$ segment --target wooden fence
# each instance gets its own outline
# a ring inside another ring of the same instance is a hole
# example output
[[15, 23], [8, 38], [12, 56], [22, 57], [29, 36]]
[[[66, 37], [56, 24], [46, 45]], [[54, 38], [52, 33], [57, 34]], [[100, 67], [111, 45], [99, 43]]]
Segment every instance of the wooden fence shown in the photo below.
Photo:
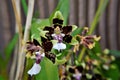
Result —
[[[106, 48], [117, 50], [120, 50], [120, 0], [109, 0], [109, 3], [106, 9], [102, 15], [100, 20], [95, 31], [95, 32], [97, 35], [101, 35], [102, 39], [101, 40], [101, 45], [103, 49]], [[74, 24], [82, 27], [85, 26], [90, 26], [95, 14], [100, 0], [70, 0], [70, 8], [69, 19], [68, 24]], [[12, 5], [11, 0], [0, 0], [0, 33], [1, 31], [0, 38], [0, 50], [2, 54], [3, 52], [3, 51], [6, 46], [12, 38], [15, 32], [15, 16], [14, 14]], [[55, 8], [56, 7], [59, 0], [36, 0], [35, 3], [35, 11], [38, 11], [39, 15], [40, 18], [44, 18], [49, 17], [49, 16]], [[23, 12], [23, 8], [21, 7], [22, 20], [22, 24], [24, 25], [26, 17], [25, 18], [25, 13]]]

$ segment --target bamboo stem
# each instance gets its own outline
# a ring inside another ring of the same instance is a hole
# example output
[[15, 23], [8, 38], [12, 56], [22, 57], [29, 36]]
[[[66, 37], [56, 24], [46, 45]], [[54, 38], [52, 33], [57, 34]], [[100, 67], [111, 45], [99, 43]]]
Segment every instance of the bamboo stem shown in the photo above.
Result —
[[[29, 0], [28, 3], [28, 10], [26, 22], [25, 28], [23, 41], [26, 42], [28, 41], [29, 37], [30, 30], [33, 13], [34, 5], [34, 0]], [[18, 63], [17, 71], [15, 80], [22, 80], [22, 77], [24, 70], [25, 56], [25, 51], [24, 53], [25, 45], [26, 44], [23, 44], [21, 50], [22, 51], [18, 54], [22, 54], [18, 57], [20, 57]]]
[[17, 56], [19, 56], [18, 53], [20, 51], [21, 47], [22, 43], [21, 45], [22, 37], [22, 27], [21, 18], [20, 5], [20, 0], [12, 0], [12, 4], [14, 11], [16, 22], [16, 28], [15, 26], [16, 30], [15, 28], [17, 34], [18, 32], [19, 35], [19, 41], [15, 48], [13, 59], [13, 61], [10, 72], [10, 77], [9, 78], [10, 80], [14, 80], [15, 76], [15, 72], [17, 63], [19, 57]]

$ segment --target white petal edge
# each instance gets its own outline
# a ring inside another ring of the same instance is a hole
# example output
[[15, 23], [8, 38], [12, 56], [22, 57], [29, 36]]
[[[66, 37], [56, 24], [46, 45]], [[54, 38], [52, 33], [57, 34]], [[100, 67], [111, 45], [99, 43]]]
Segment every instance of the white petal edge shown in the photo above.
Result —
[[35, 63], [34, 64], [32, 67], [28, 72], [28, 74], [32, 76], [33, 75], [35, 75], [39, 73], [41, 69], [41, 66], [39, 64]]
[[58, 50], [59, 51], [63, 49], [66, 49], [66, 44], [62, 43], [58, 43], [54, 45], [53, 48]]
[[41, 56], [44, 57], [45, 57], [45, 53], [42, 53]]
[[35, 54], [40, 54], [39, 50], [38, 52], [35, 52]]

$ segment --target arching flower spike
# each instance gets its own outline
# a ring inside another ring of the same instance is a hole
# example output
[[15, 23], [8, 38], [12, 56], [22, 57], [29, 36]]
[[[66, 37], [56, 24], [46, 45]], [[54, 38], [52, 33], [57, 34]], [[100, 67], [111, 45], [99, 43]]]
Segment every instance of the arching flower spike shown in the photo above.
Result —
[[[84, 27], [81, 35], [77, 35], [76, 38], [77, 36], [80, 40], [80, 44], [83, 45], [88, 48], [91, 49], [95, 46], [95, 41], [99, 41], [101, 37], [97, 37], [96, 35], [87, 35], [88, 31], [88, 28], [86, 27]], [[77, 47], [75, 45], [74, 50], [75, 51], [78, 49], [76, 48], [80, 46], [78, 44]]]

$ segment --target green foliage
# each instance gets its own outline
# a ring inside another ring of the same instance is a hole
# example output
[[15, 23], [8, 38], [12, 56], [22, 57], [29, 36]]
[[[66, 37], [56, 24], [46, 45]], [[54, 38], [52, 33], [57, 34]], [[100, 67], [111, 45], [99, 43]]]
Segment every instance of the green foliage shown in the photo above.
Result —
[[7, 66], [11, 56], [14, 48], [18, 40], [18, 34], [16, 33], [13, 38], [7, 46], [4, 51], [5, 51], [5, 57], [2, 57], [0, 54], [0, 62], [1, 60], [0, 66], [0, 70], [1, 68], [0, 73], [0, 80], [7, 80], [8, 79]]
[[32, 40], [33, 38], [37, 40], [41, 43], [41, 39], [40, 36], [46, 37], [45, 36], [46, 31], [41, 30], [46, 26], [50, 26], [49, 19], [41, 19], [43, 20], [38, 19], [34, 19], [32, 24], [31, 27], [31, 36]]
[[93, 52], [98, 54], [102, 53], [102, 50], [99, 42], [97, 40], [95, 43], [95, 46], [92, 50]]
[[52, 63], [51, 61], [46, 58], [44, 58], [40, 64], [41, 66], [41, 72], [37, 75], [35, 76], [36, 80], [59, 80], [58, 71], [57, 66]]
[[16, 33], [13, 38], [5, 49], [6, 59], [8, 60], [10, 57], [15, 46], [18, 40], [18, 34]]
[[116, 64], [112, 64], [111, 63], [110, 68], [109, 70], [104, 70], [104, 73], [103, 71], [104, 76], [112, 80], [119, 80], [120, 74], [119, 76], [120, 73]]
[[62, 14], [64, 18], [64, 25], [67, 24], [68, 17], [69, 11], [69, 0], [59, 0], [59, 2], [56, 8], [51, 15], [49, 19], [51, 24], [52, 22], [52, 20], [54, 15], [56, 11], [60, 11]]
[[109, 50], [110, 52], [110, 54], [114, 55], [116, 57], [120, 57], [120, 51], [114, 50]]
[[[50, 23], [51, 22], [53, 18], [56, 11], [60, 10], [62, 12], [64, 19], [65, 22], [63, 23], [66, 24], [67, 23], [67, 19], [69, 11], [69, 0], [64, 0], [64, 2], [63, 4], [63, 0], [60, 0], [60, 1], [57, 7], [53, 13], [50, 17], [49, 19], [44, 19], [42, 20], [34, 19], [31, 27], [31, 37], [35, 39], [37, 39], [41, 44], [41, 41], [40, 36], [44, 36], [45, 38], [45, 33], [47, 32], [43, 32], [42, 29], [46, 26], [50, 26]], [[57, 66], [52, 63], [51, 61], [46, 58], [45, 57], [41, 63], [40, 62], [41, 68], [42, 68], [40, 73], [39, 74], [35, 76], [36, 80], [58, 80], [59, 79]], [[62, 18], [63, 17], [58, 15], [58, 17]], [[49, 21], [50, 20], [50, 21], [49, 23]], [[55, 74], [52, 74], [53, 73]]]
[[25, 15], [27, 15], [27, 11], [28, 9], [27, 5], [26, 0], [21, 0], [22, 5]]
[[4, 79], [0, 74], [0, 80], [4, 80]]
[[[118, 80], [120, 72], [120, 63], [117, 58], [116, 60], [112, 62], [110, 59], [106, 59], [106, 55], [105, 57], [101, 57], [104, 56], [99, 42], [95, 42], [95, 47], [92, 49], [88, 49], [84, 47], [81, 50], [81, 45], [79, 48], [79, 55], [74, 54], [72, 53], [76, 53], [71, 50], [74, 45], [79, 44], [80, 44], [79, 41], [76, 40], [76, 35], [80, 34], [82, 32], [83, 28], [79, 27], [78, 29], [77, 26], [73, 25], [72, 24], [73, 31], [72, 29], [71, 36], [73, 37], [71, 43], [69, 43], [63, 42], [66, 44], [67, 48], [64, 50], [59, 51], [54, 49], [53, 48], [51, 52], [55, 54], [56, 56], [56, 61], [54, 65], [47, 57], [46, 59], [46, 57], [42, 59], [41, 64], [40, 62], [41, 69], [40, 73], [34, 76], [32, 76], [32, 79], [39, 80], [59, 80], [58, 65], [59, 65], [66, 63], [66, 65], [68, 65], [66, 62], [68, 61], [71, 66], [73, 64], [69, 62], [70, 61], [69, 58], [71, 58], [71, 54], [73, 54], [75, 59], [75, 60], [70, 60], [74, 62], [73, 63], [76, 61], [77, 63], [77, 65], [75, 63], [74, 66], [76, 66], [82, 63], [83, 61], [86, 67], [87, 64], [85, 64], [90, 62], [93, 66], [91, 67], [94, 67], [93, 74], [97, 72], [98, 73], [100, 73], [103, 77], [108, 78], [114, 80]], [[69, 13], [69, 0], [59, 0], [58, 6], [56, 8], [49, 18], [45, 19], [34, 19], [33, 18], [31, 27], [30, 32], [31, 41], [33, 39], [36, 39], [41, 45], [41, 40], [40, 36], [47, 38], [46, 37], [45, 35], [47, 31], [43, 30], [45, 26], [52, 26], [52, 19], [57, 17], [58, 18], [64, 20], [64, 24], [62, 24], [66, 26]], [[88, 35], [91, 35], [94, 30], [95, 29], [98, 22], [102, 13], [106, 7], [109, 0], [101, 0], [99, 5], [98, 8], [97, 12], [92, 23], [90, 27], [90, 31], [89, 31]], [[13, 39], [9, 44], [7, 48], [5, 50], [6, 55], [6, 59], [9, 60], [10, 57], [13, 49], [16, 43], [18, 38], [18, 34], [16, 34]], [[29, 76], [28, 75], [27, 71], [31, 68], [35, 61], [35, 60], [30, 59], [26, 59], [26, 65], [24, 73], [24, 80], [27, 80]], [[120, 53], [119, 51], [111, 50], [110, 49], [110, 53], [116, 57], [120, 57]], [[22, 0], [22, 5], [25, 13], [27, 16], [27, 5], [25, 0]], [[109, 69], [107, 70], [103, 69], [103, 67], [102, 66], [107, 63], [109, 66]], [[94, 60], [98, 61], [96, 65], [92, 63], [92, 59], [94, 63]], [[0, 80], [3, 80], [3, 78], [4, 77], [0, 76]], [[3, 60], [1, 56], [0, 57], [0, 61], [2, 61]], [[56, 41], [54, 40], [51, 41], [54, 43], [56, 43]], [[87, 58], [88, 58], [88, 62], [87, 63]], [[89, 76], [92, 77], [92, 75]], [[109, 56], [108, 54], [107, 56]], [[1, 69], [1, 65], [0, 67]], [[114, 72], [114, 76], [113, 74]], [[108, 60], [108, 63], [107, 62]]]
[[[89, 29], [88, 35], [92, 34], [95, 29], [97, 24], [100, 19], [100, 15], [101, 16], [103, 11], [105, 10], [107, 5], [109, 1], [110, 0], [101, 0], [98, 7], [97, 11], [94, 18], [90, 27], [90, 31]], [[83, 48], [80, 53], [78, 59], [79, 62], [81, 62], [82, 58], [83, 57], [86, 50], [87, 49]], [[95, 53], [101, 52], [100, 51], [99, 43], [98, 42], [96, 46], [98, 47], [94, 48], [94, 51], [97, 51]]]
[[100, 2], [96, 13], [93, 21], [92, 22], [91, 27], [90, 25], [90, 30], [88, 34], [92, 34], [95, 29], [97, 24], [100, 19], [100, 17], [105, 9], [106, 9], [107, 3], [108, 5], [109, 0], [100, 0]]

